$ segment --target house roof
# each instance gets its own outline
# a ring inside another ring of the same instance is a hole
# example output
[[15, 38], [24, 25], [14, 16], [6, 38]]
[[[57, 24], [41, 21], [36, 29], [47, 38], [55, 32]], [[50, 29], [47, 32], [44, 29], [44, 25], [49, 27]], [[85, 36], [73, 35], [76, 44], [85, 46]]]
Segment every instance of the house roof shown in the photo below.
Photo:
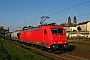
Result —
[[90, 21], [85, 21], [87, 22], [82, 22], [77, 25], [79, 25], [86, 24]]

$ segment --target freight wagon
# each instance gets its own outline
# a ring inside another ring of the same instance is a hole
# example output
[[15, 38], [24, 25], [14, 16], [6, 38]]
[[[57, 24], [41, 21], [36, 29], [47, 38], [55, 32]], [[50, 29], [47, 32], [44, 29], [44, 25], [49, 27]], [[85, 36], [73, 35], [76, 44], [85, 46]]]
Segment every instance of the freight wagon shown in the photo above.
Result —
[[17, 30], [11, 33], [11, 39], [14, 40], [19, 40], [19, 38], [20, 30]]
[[9, 32], [5, 34], [5, 39], [9, 39], [10, 41], [12, 32]]

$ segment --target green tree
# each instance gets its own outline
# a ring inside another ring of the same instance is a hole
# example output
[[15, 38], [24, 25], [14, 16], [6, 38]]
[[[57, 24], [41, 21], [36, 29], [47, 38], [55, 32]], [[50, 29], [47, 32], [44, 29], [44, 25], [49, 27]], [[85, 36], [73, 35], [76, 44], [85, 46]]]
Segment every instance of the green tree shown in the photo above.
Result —
[[81, 31], [81, 27], [80, 26], [76, 28], [78, 29], [76, 30]]

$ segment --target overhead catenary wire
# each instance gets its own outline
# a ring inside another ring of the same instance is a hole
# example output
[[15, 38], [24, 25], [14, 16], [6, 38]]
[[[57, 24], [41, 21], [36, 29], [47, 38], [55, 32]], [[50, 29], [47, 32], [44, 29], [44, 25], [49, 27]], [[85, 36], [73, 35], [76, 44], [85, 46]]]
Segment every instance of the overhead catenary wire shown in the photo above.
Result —
[[[90, 13], [84, 13], [86, 14], [76, 15], [76, 17], [86, 16], [84, 15], [89, 15]], [[65, 19], [59, 19], [62, 20], [66, 20], [68, 18], [63, 18]], [[69, 17], [72, 18], [74, 17]]]
[[84, 15], [89, 15], [90, 13], [86, 13], [81, 15], [75, 16], [77, 17], [86, 16]]
[[59, 13], [70, 9], [77, 7], [90, 2], [90, 0], [85, 2], [84, 2], [71, 7], [65, 9], [54, 13], [47, 16], [51, 16]]
[[[90, 0], [87, 1], [76, 5], [70, 7], [57, 12], [53, 13], [49, 15], [47, 15], [47, 16], [51, 17], [50, 16], [60, 13], [73, 8], [83, 5], [90, 2]], [[33, 23], [41, 19], [38, 19], [31, 22], [32, 23]]]

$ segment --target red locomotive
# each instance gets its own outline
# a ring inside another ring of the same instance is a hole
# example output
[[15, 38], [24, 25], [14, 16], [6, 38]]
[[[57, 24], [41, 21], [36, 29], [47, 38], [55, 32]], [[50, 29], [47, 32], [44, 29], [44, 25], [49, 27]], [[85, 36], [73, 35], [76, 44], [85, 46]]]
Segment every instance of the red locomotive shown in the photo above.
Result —
[[28, 43], [33, 44], [39, 46], [44, 49], [48, 49], [52, 51], [65, 51], [65, 48], [66, 50], [68, 46], [68, 42], [67, 39], [66, 34], [63, 27], [61, 26], [43, 26], [39, 28], [33, 28], [26, 30], [21, 31], [20, 34], [20, 41], [30, 42]]

